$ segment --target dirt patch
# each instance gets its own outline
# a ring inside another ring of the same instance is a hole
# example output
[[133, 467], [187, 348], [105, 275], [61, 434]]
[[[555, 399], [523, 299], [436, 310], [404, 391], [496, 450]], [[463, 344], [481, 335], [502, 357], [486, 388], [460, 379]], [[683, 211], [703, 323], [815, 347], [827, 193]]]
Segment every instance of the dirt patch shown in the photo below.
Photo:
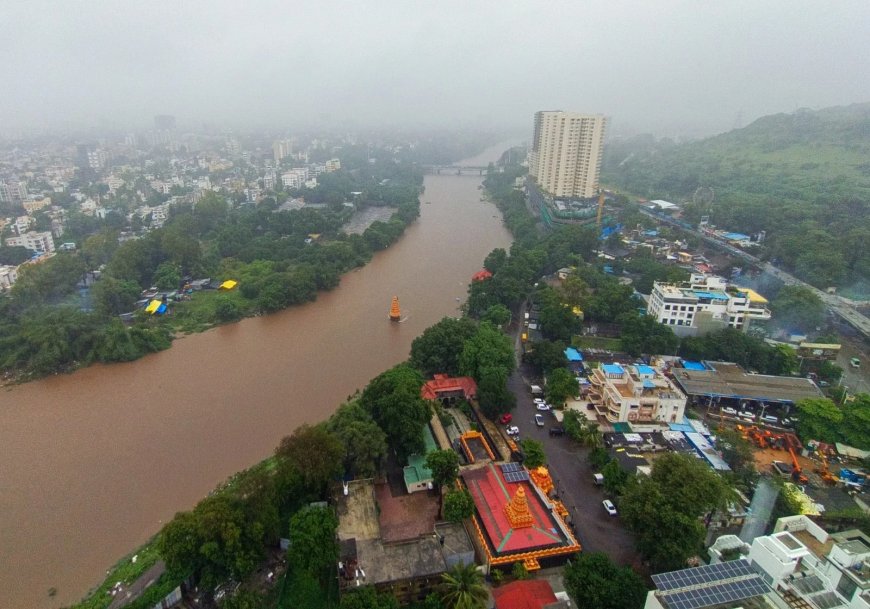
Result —
[[398, 496], [393, 496], [388, 485], [384, 484], [377, 484], [375, 490], [376, 498], [378, 503], [381, 538], [384, 543], [388, 543], [413, 539], [433, 532], [439, 506], [437, 497], [426, 492], [421, 492]]

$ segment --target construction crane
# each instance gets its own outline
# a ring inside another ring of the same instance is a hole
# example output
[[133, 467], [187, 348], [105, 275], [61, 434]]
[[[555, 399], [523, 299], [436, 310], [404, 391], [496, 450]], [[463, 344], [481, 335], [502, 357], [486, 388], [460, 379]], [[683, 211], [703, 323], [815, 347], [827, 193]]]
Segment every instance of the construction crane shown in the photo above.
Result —
[[602, 219], [604, 207], [605, 195], [604, 191], [602, 190], [599, 195], [597, 213], [597, 228], [600, 233], [602, 226]]
[[796, 437], [792, 434], [787, 434], [785, 438], [790, 456], [792, 461], [792, 471], [791, 473], [792, 479], [800, 484], [807, 484], [808, 480], [807, 476], [803, 474], [803, 471], [800, 465], [795, 452], [795, 447], [798, 441]]
[[830, 472], [828, 460], [824, 450], [819, 450], [817, 451], [823, 465], [815, 470], [826, 484], [833, 485], [837, 483], [837, 478]]

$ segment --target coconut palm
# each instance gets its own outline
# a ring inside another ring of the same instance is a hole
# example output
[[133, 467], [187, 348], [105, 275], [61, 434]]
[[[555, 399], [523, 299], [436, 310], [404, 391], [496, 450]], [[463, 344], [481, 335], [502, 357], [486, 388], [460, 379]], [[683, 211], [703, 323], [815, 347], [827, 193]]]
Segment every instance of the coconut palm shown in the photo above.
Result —
[[460, 562], [453, 567], [450, 571], [442, 575], [443, 583], [442, 600], [446, 609], [485, 609], [489, 595], [488, 590], [484, 583], [482, 575], [473, 563], [467, 564]]

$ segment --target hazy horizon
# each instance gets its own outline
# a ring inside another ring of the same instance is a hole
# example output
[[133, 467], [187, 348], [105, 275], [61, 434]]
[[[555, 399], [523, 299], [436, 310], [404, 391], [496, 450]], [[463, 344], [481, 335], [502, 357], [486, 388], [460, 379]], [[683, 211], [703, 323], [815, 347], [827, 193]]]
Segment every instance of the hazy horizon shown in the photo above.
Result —
[[668, 0], [646, 4], [615, 2], [600, 6], [578, 3], [480, 2], [470, 5], [454, 1], [424, 4], [390, 1], [344, 6], [270, 1], [247, 4], [211, 2], [119, 4], [100, 0], [57, 3], [15, 0], [0, 7], [0, 77], [5, 94], [0, 97], [0, 132], [59, 128], [147, 129], [156, 113], [176, 115], [180, 128], [212, 123], [231, 128], [411, 128], [484, 129], [507, 133], [528, 133], [535, 110], [556, 109], [605, 114], [611, 119], [610, 134], [650, 133], [691, 137], [726, 131], [767, 114], [870, 101], [870, 82], [864, 77], [870, 45], [865, 29], [870, 19], [870, 3], [854, 1], [827, 4], [775, 1], [761, 4], [748, 1], [715, 4]]

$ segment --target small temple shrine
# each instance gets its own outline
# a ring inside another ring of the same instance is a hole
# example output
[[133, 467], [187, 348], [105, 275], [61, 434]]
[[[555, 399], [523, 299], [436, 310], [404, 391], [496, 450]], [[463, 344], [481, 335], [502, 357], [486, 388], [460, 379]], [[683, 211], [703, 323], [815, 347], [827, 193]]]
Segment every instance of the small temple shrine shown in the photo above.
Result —
[[392, 299], [391, 305], [389, 313], [389, 320], [397, 322], [401, 320], [401, 315], [398, 297], [394, 296]]

